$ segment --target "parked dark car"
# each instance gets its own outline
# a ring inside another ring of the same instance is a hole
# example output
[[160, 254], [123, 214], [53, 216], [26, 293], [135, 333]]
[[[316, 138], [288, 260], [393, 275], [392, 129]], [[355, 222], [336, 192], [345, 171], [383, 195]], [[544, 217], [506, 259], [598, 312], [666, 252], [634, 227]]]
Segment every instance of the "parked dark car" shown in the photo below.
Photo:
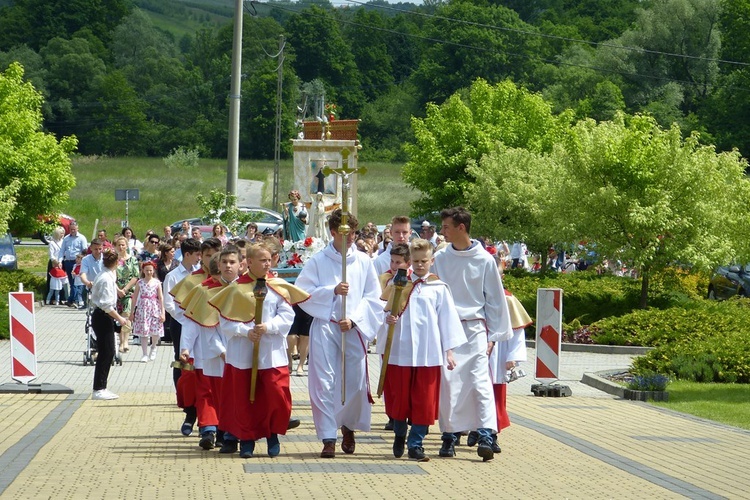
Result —
[[6, 234], [0, 237], [0, 269], [11, 270], [17, 270], [17, 259], [13, 239], [10, 234]]
[[719, 267], [714, 273], [710, 280], [708, 290], [708, 299], [722, 300], [727, 299], [735, 295], [739, 295], [743, 297], [750, 297], [750, 264], [746, 264], [742, 266], [734, 264], [732, 265]]

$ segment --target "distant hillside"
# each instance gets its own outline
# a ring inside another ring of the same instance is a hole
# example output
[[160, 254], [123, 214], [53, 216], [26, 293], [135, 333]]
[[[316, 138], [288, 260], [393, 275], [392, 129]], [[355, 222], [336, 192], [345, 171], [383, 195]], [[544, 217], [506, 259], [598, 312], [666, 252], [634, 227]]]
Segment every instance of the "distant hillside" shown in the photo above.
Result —
[[231, 21], [234, 9], [232, 0], [135, 0], [135, 4], [149, 16], [156, 27], [172, 34], [178, 39], [187, 34], [191, 34], [202, 28], [221, 26]]

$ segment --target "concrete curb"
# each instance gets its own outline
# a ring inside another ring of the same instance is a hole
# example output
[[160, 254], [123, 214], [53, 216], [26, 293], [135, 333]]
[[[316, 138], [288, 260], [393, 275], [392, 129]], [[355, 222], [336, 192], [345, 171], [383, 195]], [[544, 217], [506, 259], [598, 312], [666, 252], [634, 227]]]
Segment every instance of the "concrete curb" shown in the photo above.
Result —
[[626, 388], [603, 377], [604, 376], [622, 372], [622, 370], [607, 370], [594, 373], [584, 373], [581, 380], [581, 383], [607, 393], [625, 399], [625, 392]]
[[[571, 352], [593, 353], [600, 354], [619, 354], [637, 356], [644, 355], [653, 349], [652, 347], [630, 346], [618, 346], [604, 345], [588, 344], [562, 343], [562, 351]], [[526, 340], [526, 347], [531, 348], [535, 348], [535, 340]]]

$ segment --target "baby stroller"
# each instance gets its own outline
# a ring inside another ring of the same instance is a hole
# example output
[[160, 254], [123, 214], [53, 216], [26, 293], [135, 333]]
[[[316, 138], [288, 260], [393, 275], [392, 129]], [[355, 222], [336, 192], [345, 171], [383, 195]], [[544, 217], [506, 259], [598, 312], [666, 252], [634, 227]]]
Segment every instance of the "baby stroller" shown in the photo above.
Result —
[[[93, 330], [91, 323], [91, 316], [94, 305], [90, 301], [86, 310], [85, 334], [86, 332], [86, 348], [83, 353], [83, 366], [94, 365], [96, 360], [97, 352], [96, 334]], [[122, 358], [119, 352], [119, 336], [116, 331], [114, 334], [115, 340], [115, 355], [113, 359], [112, 365], [122, 365]]]

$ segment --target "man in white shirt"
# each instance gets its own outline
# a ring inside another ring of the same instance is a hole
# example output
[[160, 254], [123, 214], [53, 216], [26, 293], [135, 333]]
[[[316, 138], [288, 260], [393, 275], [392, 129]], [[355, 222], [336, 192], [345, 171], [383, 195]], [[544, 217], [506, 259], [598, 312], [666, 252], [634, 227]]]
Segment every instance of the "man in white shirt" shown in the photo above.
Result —
[[392, 242], [374, 261], [376, 273], [379, 276], [390, 269], [390, 251], [393, 245], [400, 243], [408, 244], [411, 233], [411, 222], [408, 216], [394, 216], [392, 220], [391, 231]]

